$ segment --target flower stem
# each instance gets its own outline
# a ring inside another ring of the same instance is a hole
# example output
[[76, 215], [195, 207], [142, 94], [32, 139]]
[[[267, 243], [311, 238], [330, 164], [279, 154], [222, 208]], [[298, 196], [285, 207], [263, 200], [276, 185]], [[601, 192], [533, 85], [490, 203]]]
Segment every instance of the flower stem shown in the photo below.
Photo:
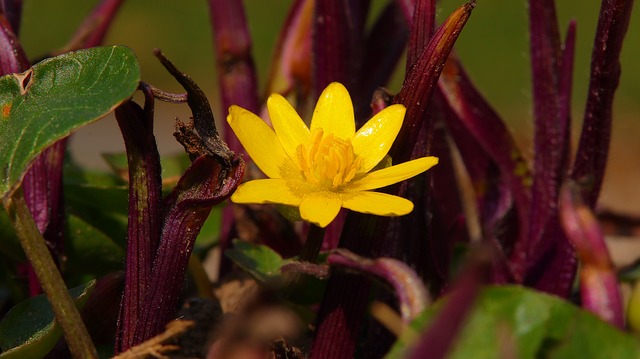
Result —
[[299, 261], [307, 262], [316, 263], [324, 238], [325, 232], [325, 228], [322, 228], [314, 224], [310, 224], [307, 240], [304, 244], [302, 251], [299, 257]]
[[59, 271], [54, 262], [42, 236], [38, 230], [25, 200], [23, 192], [19, 189], [10, 196], [4, 198], [3, 203], [13, 222], [15, 229], [24, 251], [35, 272], [45, 294], [50, 303], [56, 319], [61, 327], [70, 350], [74, 358], [98, 358], [97, 352], [93, 344], [76, 306], [68, 291]]

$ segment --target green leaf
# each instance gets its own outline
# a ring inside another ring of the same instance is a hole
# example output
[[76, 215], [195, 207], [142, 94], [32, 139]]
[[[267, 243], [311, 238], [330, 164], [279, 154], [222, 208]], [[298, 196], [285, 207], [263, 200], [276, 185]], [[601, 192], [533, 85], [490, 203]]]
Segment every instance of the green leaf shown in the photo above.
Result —
[[93, 48], [64, 54], [41, 62], [22, 74], [12, 74], [0, 78], [0, 194], [4, 197], [18, 185], [29, 164], [42, 150], [81, 127], [106, 115], [121, 103], [130, 97], [137, 88], [140, 78], [140, 70], [135, 56], [131, 50], [125, 47], [114, 46]]
[[[499, 358], [511, 344], [515, 351], [514, 357], [525, 358], [640, 358], [640, 341], [600, 320], [592, 314], [581, 309], [570, 303], [555, 297], [521, 287], [514, 286], [486, 287], [476, 303], [475, 307], [464, 328], [459, 335], [448, 358], [472, 358], [477, 359]], [[427, 310], [410, 325], [417, 332], [422, 332], [427, 328], [441, 307], [446, 297]], [[403, 358], [407, 347], [405, 337], [400, 337], [386, 358]]]
[[218, 244], [222, 223], [222, 212], [224, 204], [213, 207], [209, 216], [203, 225], [196, 239], [194, 250], [194, 252], [203, 255], [212, 247]]
[[102, 277], [110, 272], [122, 269], [124, 261], [124, 249], [115, 242], [100, 230], [92, 226], [77, 216], [70, 215], [67, 217], [68, 229], [68, 233], [66, 233], [65, 252], [68, 259], [64, 266], [67, 268], [66, 275], [91, 275], [95, 277]]
[[225, 251], [225, 255], [242, 268], [261, 282], [268, 282], [276, 280], [280, 277], [280, 269], [284, 264], [288, 263], [288, 260], [284, 260], [281, 256], [270, 248], [264, 245], [257, 245], [237, 240], [233, 240], [234, 248]]
[[[62, 330], [54, 319], [54, 315], [48, 301], [44, 295], [40, 295], [31, 298], [17, 305], [9, 311], [0, 323], [0, 347], [3, 351], [0, 355], [0, 359], [41, 358], [51, 350], [62, 335]], [[82, 308], [95, 286], [95, 281], [91, 281], [84, 285], [74, 288], [69, 291], [78, 307]]]
[[66, 166], [64, 174], [65, 183], [64, 194], [67, 207], [67, 214], [75, 216], [109, 237], [113, 241], [124, 248], [127, 229], [128, 191], [126, 183], [119, 178], [107, 173], [83, 170], [74, 166]]

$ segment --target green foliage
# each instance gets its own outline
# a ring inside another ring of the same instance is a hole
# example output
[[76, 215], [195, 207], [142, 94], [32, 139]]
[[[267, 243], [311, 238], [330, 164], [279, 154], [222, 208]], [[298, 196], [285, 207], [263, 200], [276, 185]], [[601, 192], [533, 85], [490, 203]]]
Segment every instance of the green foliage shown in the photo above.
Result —
[[[498, 358], [503, 357], [501, 353], [509, 353], [514, 350], [513, 356], [521, 359], [534, 358], [638, 358], [640, 354], [640, 341], [602, 321], [593, 315], [561, 299], [517, 286], [502, 286], [485, 288], [477, 301], [475, 307], [464, 328], [455, 342], [448, 358]], [[426, 310], [410, 327], [417, 332], [422, 332], [428, 327], [439, 311], [446, 298]], [[407, 348], [405, 336], [398, 340], [386, 358], [402, 358]]]
[[106, 115], [118, 105], [130, 97], [137, 88], [140, 78], [140, 72], [136, 58], [132, 51], [126, 47], [115, 46], [94, 48], [69, 53], [45, 60], [22, 74], [12, 74], [0, 78], [0, 193], [4, 196], [18, 185], [29, 164], [42, 150], [70, 134], [77, 129]]
[[225, 255], [239, 266], [261, 282], [267, 282], [275, 280], [280, 277], [280, 268], [289, 261], [284, 259], [277, 253], [265, 245], [258, 245], [246, 242], [236, 240], [233, 242], [234, 248], [225, 251]]
[[[0, 323], [0, 347], [2, 351], [0, 359], [39, 358], [47, 354], [55, 345], [62, 334], [62, 330], [54, 319], [54, 314], [48, 301], [44, 295], [40, 295], [31, 298], [17, 305], [9, 311]], [[90, 281], [84, 285], [74, 288], [69, 291], [79, 309], [84, 305], [95, 286], [95, 281]]]
[[65, 249], [68, 260], [66, 263], [66, 275], [90, 275], [94, 277], [99, 277], [121, 269], [124, 262], [124, 249], [100, 230], [89, 224], [77, 216], [69, 215], [67, 221], [69, 230], [65, 238], [67, 239]]

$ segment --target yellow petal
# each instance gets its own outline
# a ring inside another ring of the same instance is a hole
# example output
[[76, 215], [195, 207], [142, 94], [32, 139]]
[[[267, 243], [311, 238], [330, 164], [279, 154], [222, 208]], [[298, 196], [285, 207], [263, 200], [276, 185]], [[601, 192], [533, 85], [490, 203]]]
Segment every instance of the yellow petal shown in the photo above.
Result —
[[403, 105], [398, 104], [387, 107], [377, 114], [358, 130], [352, 142], [354, 148], [354, 152], [362, 159], [361, 172], [368, 172], [380, 162], [388, 152], [391, 146], [395, 140], [402, 125], [406, 109]]
[[353, 211], [381, 216], [398, 216], [405, 215], [411, 212], [414, 206], [412, 202], [404, 198], [384, 193], [365, 191], [353, 193], [353, 195], [343, 196], [343, 202], [342, 206]]
[[361, 191], [385, 187], [399, 182], [415, 176], [429, 169], [439, 162], [437, 157], [430, 156], [417, 159], [366, 174], [361, 178], [352, 182], [347, 188], [350, 191]]
[[345, 140], [353, 137], [355, 133], [355, 123], [353, 105], [349, 94], [346, 88], [340, 83], [335, 82], [328, 85], [322, 93], [319, 98], [314, 111], [311, 123], [311, 130], [318, 128], [322, 128], [325, 134], [331, 133], [338, 138]]
[[240, 107], [234, 105], [229, 108], [229, 113], [227, 120], [232, 129], [251, 158], [258, 167], [270, 178], [281, 178], [282, 174], [283, 168], [289, 167], [293, 164], [280, 143], [274, 131], [260, 118], [254, 114]]
[[301, 202], [302, 198], [296, 195], [290, 190], [286, 180], [282, 179], [260, 179], [246, 182], [240, 185], [231, 196], [231, 201], [237, 203], [253, 203], [257, 204], [272, 203], [276, 203], [294, 206], [299, 206]]
[[340, 198], [334, 194], [329, 192], [317, 192], [313, 193], [310, 193], [305, 196], [300, 204], [300, 213], [302, 218], [323, 228], [333, 221], [337, 215], [341, 207], [342, 202]]
[[278, 94], [272, 94], [267, 101], [267, 105], [272, 124], [281, 144], [285, 151], [292, 160], [297, 164], [297, 147], [301, 144], [306, 144], [309, 140], [309, 129], [294, 109], [285, 98]]

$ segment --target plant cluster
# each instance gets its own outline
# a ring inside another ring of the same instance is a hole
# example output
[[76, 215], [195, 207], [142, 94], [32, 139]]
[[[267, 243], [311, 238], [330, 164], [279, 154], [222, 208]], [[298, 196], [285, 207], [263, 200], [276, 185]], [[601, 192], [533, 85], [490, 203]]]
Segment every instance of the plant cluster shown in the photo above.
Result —
[[[640, 329], [640, 289], [634, 291], [626, 307], [620, 290], [621, 281], [635, 282], [640, 262], [622, 270], [613, 266], [595, 208], [602, 186], [611, 134], [613, 97], [621, 75], [619, 57], [632, 9], [633, 0], [603, 0], [593, 47], [588, 94], [577, 151], [571, 156], [571, 96], [577, 24], [572, 21], [562, 39], [553, 0], [528, 0], [534, 126], [534, 156], [528, 164], [504, 122], [475, 87], [453, 48], [477, 4], [474, 0], [462, 5], [438, 25], [435, 0], [389, 0], [369, 27], [370, 0], [294, 0], [274, 51], [265, 99], [261, 102], [251, 50], [251, 36], [241, 0], [209, 0], [222, 107], [228, 115], [220, 132], [205, 92], [158, 49], [153, 53], [185, 91], [172, 94], [142, 80], [135, 54], [126, 46], [100, 46], [124, 0], [101, 0], [66, 47], [32, 66], [19, 41], [22, 0], [2, 0], [0, 4], [0, 146], [0, 188], [4, 209], [0, 215], [0, 306], [0, 358], [188, 357], [227, 358], [637, 358], [640, 354], [640, 343], [632, 332]], [[106, 173], [80, 168], [65, 152], [72, 132], [114, 111], [127, 153], [104, 156], [113, 171]], [[186, 153], [161, 159], [154, 136], [155, 101], [188, 105], [193, 117], [188, 121], [177, 120], [174, 136]], [[399, 63], [404, 69], [403, 85], [395, 95], [384, 89]], [[224, 255], [213, 264], [218, 274], [212, 279], [203, 270], [203, 258], [216, 252]]]

